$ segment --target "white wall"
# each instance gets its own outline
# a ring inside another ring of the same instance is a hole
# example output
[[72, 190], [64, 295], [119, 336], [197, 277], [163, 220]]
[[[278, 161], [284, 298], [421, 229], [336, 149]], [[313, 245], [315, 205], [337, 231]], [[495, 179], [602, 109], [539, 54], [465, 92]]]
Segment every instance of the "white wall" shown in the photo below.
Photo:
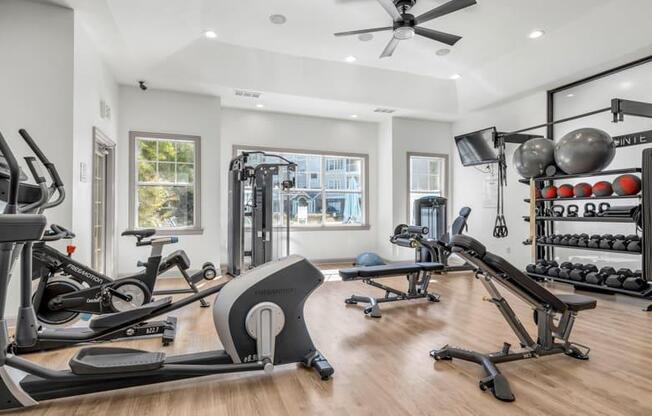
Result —
[[[369, 215], [369, 222], [372, 227], [368, 230], [298, 231], [291, 232], [291, 252], [316, 260], [333, 259], [349, 259], [364, 251], [374, 251], [376, 247], [377, 207], [375, 203], [377, 199], [378, 175], [378, 152], [377, 147], [378, 125], [371, 123], [348, 121], [257, 111], [250, 111], [225, 108], [222, 113], [222, 141], [220, 157], [222, 169], [219, 176], [222, 182], [221, 189], [221, 230], [227, 230], [227, 220], [228, 164], [233, 155], [233, 146], [237, 145], [271, 147], [271, 148], [344, 152], [365, 154], [369, 156]], [[226, 262], [226, 235], [224, 232], [220, 239], [222, 258]]]
[[[220, 185], [219, 180], [224, 170], [220, 162], [220, 133], [221, 107], [219, 97], [155, 90], [142, 91], [135, 87], [121, 86], [119, 90], [119, 127], [117, 136], [118, 146], [117, 158], [118, 162], [118, 233], [128, 229], [129, 205], [129, 131], [136, 131], [196, 135], [201, 137], [201, 185], [201, 210], [203, 231], [202, 235], [184, 235], [179, 237], [179, 244], [169, 247], [166, 252], [182, 248], [187, 251], [194, 266], [199, 267], [203, 262], [211, 261], [219, 265], [220, 257], [219, 247], [223, 240], [220, 225]], [[131, 272], [137, 270], [136, 264], [138, 260], [146, 260], [149, 252], [144, 248], [136, 250], [133, 238], [120, 237], [118, 243], [119, 258], [118, 269], [122, 273]]]
[[[448, 155], [450, 160], [451, 144], [451, 123], [399, 118], [393, 118], [392, 120], [381, 124], [380, 138], [378, 144], [382, 162], [382, 168], [379, 173], [385, 183], [380, 186], [378, 203], [380, 212], [379, 221], [381, 226], [377, 234], [379, 254], [384, 258], [390, 260], [405, 260], [413, 258], [414, 250], [399, 247], [390, 243], [389, 238], [396, 225], [409, 222], [408, 203], [408, 176], [407, 153], [428, 153]], [[448, 199], [452, 194], [451, 168], [448, 167]]]
[[[77, 247], [74, 258], [83, 263], [91, 265], [92, 239], [92, 206], [93, 128], [97, 127], [115, 143], [117, 139], [118, 93], [118, 86], [109, 68], [97, 51], [96, 47], [91, 40], [87, 29], [78, 12], [75, 16], [74, 51], [74, 121], [73, 134], [74, 148], [72, 166], [72, 192], [71, 196], [73, 215], [73, 229], [76, 235], [75, 243]], [[111, 119], [102, 118], [100, 114], [100, 103], [102, 99], [111, 109]], [[114, 269], [114, 259], [108, 259], [107, 264], [107, 273], [112, 276]], [[86, 181], [81, 181], [81, 163], [86, 165]]]
[[[71, 10], [46, 4], [15, 0], [0, 1], [0, 54], [2, 61], [0, 68], [0, 130], [21, 162], [23, 156], [31, 153], [17, 133], [20, 128], [27, 129], [52, 162], [56, 164], [62, 179], [68, 185], [72, 180], [73, 130], [73, 14]], [[48, 220], [70, 228], [72, 221], [72, 205], [70, 196], [61, 206], [48, 212]], [[15, 316], [18, 303], [19, 282], [17, 266], [10, 286], [6, 311], [8, 316]]]
[[[465, 205], [473, 209], [469, 219], [469, 229], [468, 234], [491, 246], [494, 252], [511, 260], [519, 267], [523, 267], [530, 262], [530, 247], [522, 244], [529, 236], [529, 225], [520, 218], [528, 213], [528, 206], [522, 199], [529, 197], [529, 187], [517, 182], [520, 177], [513, 167], [512, 161], [513, 153], [517, 146], [508, 143], [506, 151], [508, 185], [505, 189], [505, 214], [510, 235], [504, 239], [493, 239], [493, 232], [496, 208], [483, 207], [483, 186], [487, 175], [473, 167], [462, 167], [458, 152], [454, 150], [451, 160], [455, 192], [453, 199], [453, 213]], [[545, 122], [546, 106], [546, 92], [540, 92], [506, 103], [469, 114], [453, 124], [453, 136], [466, 133], [493, 126], [497, 127], [499, 131], [509, 131]], [[546, 133], [539, 130], [540, 135]]]

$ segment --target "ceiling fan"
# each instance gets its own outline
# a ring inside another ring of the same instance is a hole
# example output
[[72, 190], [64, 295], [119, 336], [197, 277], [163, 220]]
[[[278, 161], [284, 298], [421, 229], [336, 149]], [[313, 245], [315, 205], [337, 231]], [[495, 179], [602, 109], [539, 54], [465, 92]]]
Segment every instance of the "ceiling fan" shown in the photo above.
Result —
[[335, 33], [334, 36], [348, 36], [374, 32], [387, 31], [392, 30], [393, 34], [391, 39], [379, 58], [391, 57], [396, 49], [400, 41], [410, 39], [418, 35], [452, 46], [460, 40], [460, 36], [450, 34], [418, 26], [419, 25], [444, 15], [449, 14], [476, 4], [476, 0], [452, 0], [416, 17], [407, 12], [416, 4], [417, 0], [377, 0], [381, 5], [393, 19], [393, 25], [391, 26]]

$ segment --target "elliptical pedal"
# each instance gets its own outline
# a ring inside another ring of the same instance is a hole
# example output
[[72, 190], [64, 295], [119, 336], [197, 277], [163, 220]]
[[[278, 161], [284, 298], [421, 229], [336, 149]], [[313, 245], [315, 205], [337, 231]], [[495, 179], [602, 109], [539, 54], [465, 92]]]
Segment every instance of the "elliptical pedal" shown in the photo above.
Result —
[[81, 375], [113, 374], [127, 372], [136, 372], [157, 370], [163, 366], [166, 357], [165, 353], [159, 352], [151, 352], [134, 349], [124, 348], [89, 347], [82, 349], [72, 357], [69, 363], [71, 370], [74, 374]]

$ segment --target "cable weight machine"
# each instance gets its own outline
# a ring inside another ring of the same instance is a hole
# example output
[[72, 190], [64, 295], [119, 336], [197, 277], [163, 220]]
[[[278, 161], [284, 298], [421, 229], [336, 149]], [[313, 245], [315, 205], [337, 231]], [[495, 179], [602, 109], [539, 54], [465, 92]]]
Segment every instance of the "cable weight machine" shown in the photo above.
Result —
[[[284, 241], [285, 245], [285, 256], [290, 254], [290, 222], [291, 204], [289, 191], [295, 187], [296, 183], [295, 177], [297, 165], [282, 156], [259, 151], [245, 152], [231, 160], [229, 167], [228, 206], [228, 258], [227, 273], [232, 276], [238, 276], [247, 268], [257, 267], [278, 257]], [[274, 226], [275, 214], [280, 214], [286, 221], [281, 221], [282, 227]], [[258, 155], [262, 157], [262, 163], [252, 164], [251, 155]], [[278, 209], [274, 205], [275, 194], [280, 195]], [[244, 190], [251, 190], [249, 198]], [[247, 217], [251, 218], [248, 225], [246, 220]], [[271, 158], [275, 162], [268, 162]]]

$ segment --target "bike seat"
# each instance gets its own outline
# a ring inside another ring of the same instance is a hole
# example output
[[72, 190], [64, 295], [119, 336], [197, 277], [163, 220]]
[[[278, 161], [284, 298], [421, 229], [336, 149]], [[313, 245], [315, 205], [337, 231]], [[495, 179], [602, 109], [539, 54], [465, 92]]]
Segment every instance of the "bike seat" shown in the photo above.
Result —
[[120, 235], [125, 236], [134, 236], [138, 238], [139, 239], [150, 237], [156, 234], [156, 230], [154, 229], [137, 229], [133, 230], [127, 230], [125, 231]]

